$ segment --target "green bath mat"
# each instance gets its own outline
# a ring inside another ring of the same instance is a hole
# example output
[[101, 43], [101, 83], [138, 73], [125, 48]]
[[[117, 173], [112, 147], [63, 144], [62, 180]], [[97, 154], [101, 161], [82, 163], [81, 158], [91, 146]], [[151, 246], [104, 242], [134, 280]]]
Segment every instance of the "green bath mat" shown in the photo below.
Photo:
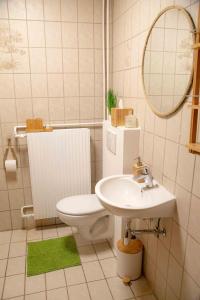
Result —
[[73, 266], [80, 265], [80, 257], [77, 249], [75, 240], [73, 236], [69, 236], [65, 237], [57, 238], [36, 242], [32, 242], [28, 243], [27, 267], [27, 276], [31, 276], [36, 275], [69, 267]]

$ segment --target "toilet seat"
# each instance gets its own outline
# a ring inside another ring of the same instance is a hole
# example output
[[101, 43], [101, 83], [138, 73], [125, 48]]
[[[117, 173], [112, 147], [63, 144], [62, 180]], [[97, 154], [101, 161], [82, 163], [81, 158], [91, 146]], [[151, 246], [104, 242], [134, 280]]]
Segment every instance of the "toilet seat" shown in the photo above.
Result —
[[68, 215], [73, 216], [82, 216], [94, 214], [99, 213], [105, 211], [105, 209], [101, 204], [99, 200], [95, 194], [87, 194], [85, 195], [77, 195], [69, 197], [64, 198], [57, 203], [56, 207], [58, 212]]

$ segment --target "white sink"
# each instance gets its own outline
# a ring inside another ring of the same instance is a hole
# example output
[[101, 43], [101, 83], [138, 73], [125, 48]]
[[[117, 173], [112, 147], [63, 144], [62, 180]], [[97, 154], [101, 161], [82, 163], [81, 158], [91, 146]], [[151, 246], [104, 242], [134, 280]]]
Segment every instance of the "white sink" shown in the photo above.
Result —
[[147, 189], [143, 189], [144, 184], [140, 184], [133, 180], [133, 175], [117, 175], [104, 178], [97, 183], [95, 189], [96, 194], [99, 199], [104, 207], [113, 214], [119, 216], [134, 218], [151, 218], [172, 217], [175, 209], [175, 196], [172, 194], [164, 187], [154, 180], [153, 182], [156, 187], [151, 188]]

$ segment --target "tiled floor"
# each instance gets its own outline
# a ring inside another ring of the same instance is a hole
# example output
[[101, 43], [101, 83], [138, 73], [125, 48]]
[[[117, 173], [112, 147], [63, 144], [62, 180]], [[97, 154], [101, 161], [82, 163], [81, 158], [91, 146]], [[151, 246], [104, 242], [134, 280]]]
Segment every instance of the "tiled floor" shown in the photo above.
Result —
[[[144, 277], [134, 282], [129, 286], [125, 286], [116, 274], [116, 259], [106, 240], [95, 244], [90, 244], [82, 239], [75, 229], [73, 230], [69, 227], [58, 225], [39, 229], [33, 229], [28, 231], [24, 230], [17, 230], [4, 232], [0, 232], [0, 299], [31, 300], [62, 300], [66, 299], [71, 300], [123, 300], [127, 299], [148, 300], [155, 300], [156, 298], [152, 295], [151, 291]], [[26, 277], [26, 254], [27, 242], [57, 237], [71, 234], [73, 233], [76, 239], [81, 259], [82, 265], [30, 277]]]

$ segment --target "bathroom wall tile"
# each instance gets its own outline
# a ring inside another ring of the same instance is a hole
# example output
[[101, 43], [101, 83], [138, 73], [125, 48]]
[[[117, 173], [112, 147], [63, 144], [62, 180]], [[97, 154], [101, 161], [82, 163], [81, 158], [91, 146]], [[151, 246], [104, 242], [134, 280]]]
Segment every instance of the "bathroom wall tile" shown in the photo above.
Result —
[[0, 205], [0, 211], [10, 210], [9, 209], [9, 203], [8, 192], [6, 191], [0, 191], [0, 200], [1, 198]]
[[82, 266], [74, 266], [76, 267], [66, 268], [65, 270], [65, 274], [67, 285], [75, 285], [83, 283], [86, 281], [85, 278], [83, 271]]
[[21, 209], [21, 208], [24, 204], [24, 198], [23, 189], [19, 189], [15, 190], [9, 190], [9, 196], [10, 208], [13, 209]]
[[93, 24], [79, 23], [78, 24], [78, 42], [79, 48], [93, 48], [94, 44], [93, 38], [94, 40], [93, 34], [94, 36], [93, 29]]
[[177, 223], [181, 225], [184, 229], [187, 229], [189, 217], [190, 205], [191, 199], [190, 201], [191, 195], [188, 191], [187, 191], [178, 185], [176, 185], [175, 193], [176, 195], [176, 211], [175, 218]]
[[102, 19], [101, 13], [102, 9], [102, 2], [98, 0], [94, 0], [94, 22], [97, 23], [101, 23]]
[[85, 284], [79, 284], [81, 285], [69, 286], [68, 288], [68, 292], [70, 300], [74, 300], [78, 299], [89, 300], [90, 298], [87, 285]]
[[40, 99], [42, 98], [34, 98], [32, 103], [33, 107], [33, 116], [36, 118], [41, 118], [45, 121], [48, 121], [49, 115], [48, 99], [44, 98]]
[[182, 112], [180, 111], [171, 117], [172, 118], [167, 119], [167, 125], [166, 138], [170, 140], [175, 142], [179, 142], [180, 138], [180, 133], [181, 127], [180, 129], [181, 122], [181, 118]]
[[8, 211], [4, 211], [0, 212], [0, 217], [1, 221], [0, 226], [0, 231], [9, 230], [12, 228], [11, 218], [10, 216], [10, 212]]
[[16, 122], [17, 120], [16, 112], [15, 101], [14, 99], [6, 99], [4, 100], [0, 100], [0, 118], [2, 122]]
[[181, 289], [181, 285], [182, 279], [183, 269], [177, 262], [171, 254], [169, 260], [168, 278], [168, 283], [172, 290], [175, 295], [179, 298]]
[[0, 74], [0, 92], [1, 98], [13, 98], [14, 96], [14, 91], [13, 76], [10, 74]]
[[22, 122], [24, 123], [28, 118], [32, 118], [33, 114], [32, 109], [32, 101], [29, 99], [17, 99], [16, 102], [17, 116], [17, 120], [18, 122]]
[[77, 23], [69, 23], [63, 22], [62, 25], [62, 46], [65, 48], [77, 48], [78, 46], [78, 36], [77, 38], [78, 32], [78, 28]]
[[79, 79], [78, 74], [64, 74], [64, 93], [66, 97], [73, 96], [73, 97], [75, 96], [79, 96], [79, 85], [78, 87]]
[[31, 74], [31, 79], [32, 93], [32, 97], [47, 97], [47, 75], [45, 74]]
[[18, 36], [18, 39], [16, 39], [15, 46], [16, 48], [21, 47], [19, 48], [24, 47], [24, 48], [28, 46], [27, 31], [27, 25], [26, 21], [20, 20], [10, 20], [10, 31], [13, 36]]
[[78, 50], [76, 49], [63, 49], [63, 71], [66, 73], [78, 73]]
[[59, 98], [55, 99], [53, 98], [49, 100], [49, 116], [51, 121], [58, 120], [64, 120], [64, 100], [63, 98]]
[[184, 229], [174, 222], [173, 223], [172, 233], [171, 248], [171, 252], [174, 256], [179, 264], [182, 266], [184, 262], [185, 251], [186, 247], [186, 233]]
[[3, 18], [7, 19], [8, 17], [8, 11], [7, 0], [2, 0], [0, 4], [0, 18], [3, 19]]
[[30, 63], [31, 73], [45, 73], [46, 71], [46, 62], [45, 49], [43, 48], [30, 48]]
[[165, 148], [165, 140], [163, 138], [156, 136], [154, 138], [153, 156], [153, 167], [158, 170], [162, 171], [163, 169], [164, 154]]
[[[177, 161], [178, 151], [178, 144], [175, 143], [167, 140], [166, 142], [165, 151], [164, 168], [164, 174], [171, 179], [174, 180], [176, 176]], [[173, 156], [171, 155], [173, 152]]]
[[[14, 77], [15, 92], [16, 98], [30, 98], [31, 96], [31, 90], [30, 75], [28, 74], [15, 74]], [[23, 90], [22, 88], [23, 85]]]
[[194, 155], [190, 154], [186, 148], [184, 147], [186, 146], [180, 146], [179, 153], [179, 157], [177, 173], [177, 181], [179, 184], [180, 185], [184, 187], [189, 191], [191, 191], [192, 185], [193, 174], [194, 168], [194, 162], [195, 160]]
[[192, 196], [191, 202], [190, 213], [189, 220], [188, 231], [192, 236], [193, 237], [200, 243], [200, 236], [199, 229], [198, 231], [200, 221], [199, 220], [199, 212], [198, 214], [200, 207], [200, 199], [194, 196]]
[[63, 75], [61, 74], [48, 74], [48, 96], [51, 97], [63, 97]]
[[[91, 22], [92, 24], [93, 20], [93, 0], [87, 0], [84, 2], [80, 0], [78, 0], [78, 21], [81, 22]], [[87, 7], [87, 9], [84, 8]]]
[[0, 251], [1, 249], [0, 255], [0, 259], [6, 259], [8, 256], [9, 248], [9, 244], [5, 244], [5, 243], [1, 245], [0, 246]]
[[159, 300], [164, 300], [165, 298], [166, 284], [166, 280], [157, 269], [156, 273], [155, 284], [155, 294], [158, 299], [159, 297]]
[[152, 164], [153, 154], [153, 135], [151, 133], [145, 132], [144, 135], [144, 149], [143, 158], [146, 163], [151, 165]]
[[110, 291], [107, 284], [105, 280], [98, 280], [100, 281], [89, 282], [88, 285], [89, 291], [92, 298], [92, 299], [97, 300], [101, 300], [102, 298], [106, 300], [111, 300], [112, 298]]
[[161, 241], [158, 241], [157, 258], [157, 267], [162, 276], [166, 279], [167, 278], [168, 264], [169, 256], [169, 252], [163, 245]]
[[194, 177], [193, 184], [193, 188], [192, 192], [197, 196], [200, 197], [200, 172], [199, 174], [200, 166], [200, 157], [198, 156], [196, 156], [195, 166]]
[[199, 277], [200, 271], [200, 263], [198, 259], [200, 249], [200, 245], [194, 239], [189, 236], [188, 236], [186, 253], [185, 260], [185, 268], [186, 270], [197, 284], [199, 285], [200, 281]]
[[77, 0], [61, 0], [61, 20], [67, 22], [76, 22], [77, 20]]
[[52, 300], [56, 299], [63, 300], [68, 300], [68, 299], [67, 289], [65, 288], [58, 288], [60, 289], [51, 290], [47, 291], [47, 300]]
[[47, 60], [47, 72], [50, 73], [62, 73], [62, 67], [63, 69], [62, 62], [62, 50], [57, 48], [50, 48], [46, 50]]
[[80, 119], [83, 120], [92, 120], [94, 117], [94, 98], [90, 97], [80, 97]]
[[94, 72], [94, 53], [93, 49], [80, 49], [79, 52], [79, 70], [81, 73], [92, 72], [90, 73]]
[[4, 278], [0, 278], [0, 297], [2, 297], [2, 295], [4, 284]]
[[20, 51], [13, 53], [13, 59], [14, 65], [13, 69], [14, 73], [30, 73], [30, 65], [29, 56], [29, 52], [27, 48], [20, 48]]
[[26, 19], [26, 13], [25, 0], [8, 0], [9, 17], [12, 19]]
[[94, 96], [94, 75], [92, 74], [81, 74], [79, 75], [80, 87], [80, 96]]
[[43, 0], [36, 0], [38, 1], [32, 0], [26, 0], [27, 17], [27, 19], [32, 20], [43, 20], [44, 17], [43, 12]]
[[184, 272], [183, 277], [182, 286], [181, 295], [181, 299], [183, 300], [194, 299], [199, 297], [200, 289], [198, 286], [189, 275], [187, 272]]
[[94, 24], [94, 48], [95, 48], [98, 49], [96, 48], [101, 49], [102, 47], [102, 28], [101, 24]]
[[29, 46], [32, 47], [45, 47], [45, 42], [44, 27], [44, 23], [41, 21], [29, 21], [27, 22], [28, 28], [28, 32]]
[[64, 99], [65, 103], [65, 120], [75, 120], [79, 119], [79, 97], [68, 97]]
[[48, 0], [44, 0], [44, 14], [45, 20], [52, 21], [59, 21], [61, 19], [60, 12], [60, 1]]
[[46, 43], [46, 47], [61, 47], [61, 23], [59, 22], [46, 22], [45, 25], [45, 33]]

